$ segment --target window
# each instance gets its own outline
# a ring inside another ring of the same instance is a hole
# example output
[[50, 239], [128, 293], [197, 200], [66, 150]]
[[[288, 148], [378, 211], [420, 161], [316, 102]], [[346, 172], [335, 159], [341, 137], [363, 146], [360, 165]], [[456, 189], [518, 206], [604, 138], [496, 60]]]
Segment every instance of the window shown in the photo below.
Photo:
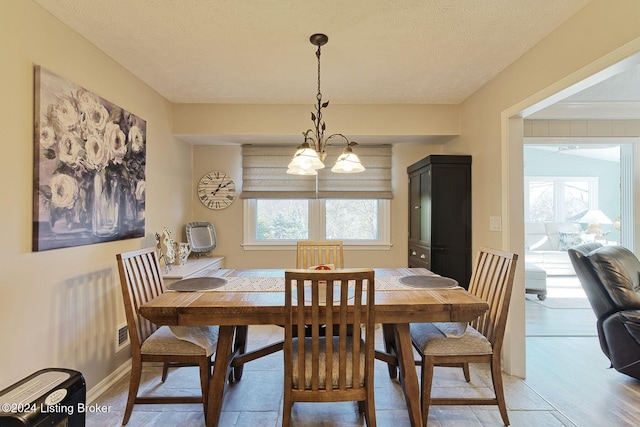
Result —
[[284, 248], [295, 244], [299, 240], [342, 240], [347, 245], [367, 246], [382, 248], [390, 246], [389, 230], [390, 226], [389, 216], [390, 202], [386, 199], [331, 199], [323, 200], [291, 199], [245, 199], [244, 204], [244, 222], [245, 226], [244, 245], [245, 249], [267, 249], [275, 246]]
[[590, 209], [597, 209], [598, 194], [597, 196], [598, 177], [525, 177], [525, 222], [564, 222], [573, 220], [575, 216], [580, 214]]

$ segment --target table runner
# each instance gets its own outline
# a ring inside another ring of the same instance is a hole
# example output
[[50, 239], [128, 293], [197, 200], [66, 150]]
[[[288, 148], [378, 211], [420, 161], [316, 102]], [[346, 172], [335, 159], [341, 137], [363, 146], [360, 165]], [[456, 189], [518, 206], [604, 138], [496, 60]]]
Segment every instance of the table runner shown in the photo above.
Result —
[[[244, 275], [236, 270], [220, 270], [213, 276], [218, 277], [223, 277], [228, 281], [225, 285], [208, 290], [204, 290], [201, 292], [217, 292], [222, 291], [231, 292], [236, 291], [249, 292], [253, 291], [260, 292], [284, 292], [284, 276], [264, 277], [253, 277], [249, 275]], [[380, 272], [376, 270], [375, 284], [376, 290], [389, 291], [409, 291], [424, 290], [424, 288], [402, 284], [399, 280], [402, 275], [397, 275], [399, 273], [407, 273], [403, 275], [417, 275], [415, 274], [425, 275], [438, 276], [424, 269], [410, 269], [382, 269]], [[393, 273], [397, 274], [395, 275], [387, 275]], [[233, 274], [238, 274], [238, 276], [233, 276]]]

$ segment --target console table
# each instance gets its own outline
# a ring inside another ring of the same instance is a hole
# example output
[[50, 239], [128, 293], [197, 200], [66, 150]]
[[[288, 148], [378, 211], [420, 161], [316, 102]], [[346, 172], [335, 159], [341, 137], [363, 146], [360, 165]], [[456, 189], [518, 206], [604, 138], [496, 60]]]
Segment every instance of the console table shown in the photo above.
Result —
[[163, 273], [163, 278], [165, 286], [176, 281], [188, 278], [200, 277], [212, 275], [214, 271], [223, 268], [224, 257], [200, 257], [198, 258], [189, 258], [185, 265], [173, 265], [170, 271]]

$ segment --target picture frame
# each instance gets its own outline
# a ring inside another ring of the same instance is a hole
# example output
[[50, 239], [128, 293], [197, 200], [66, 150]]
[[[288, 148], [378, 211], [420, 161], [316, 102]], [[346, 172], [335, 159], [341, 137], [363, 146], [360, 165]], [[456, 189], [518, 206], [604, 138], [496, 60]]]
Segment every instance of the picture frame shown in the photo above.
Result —
[[145, 235], [146, 161], [146, 121], [109, 101], [37, 64], [34, 69], [35, 84], [34, 97], [34, 141], [33, 224], [32, 251], [39, 251], [141, 237]]

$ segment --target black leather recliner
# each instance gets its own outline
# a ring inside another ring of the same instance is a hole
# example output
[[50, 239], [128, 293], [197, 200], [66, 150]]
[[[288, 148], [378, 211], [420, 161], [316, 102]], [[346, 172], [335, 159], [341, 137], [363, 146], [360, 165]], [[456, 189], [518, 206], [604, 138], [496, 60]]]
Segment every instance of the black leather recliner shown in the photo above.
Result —
[[640, 260], [629, 250], [620, 246], [602, 246], [596, 243], [587, 243], [567, 250], [571, 261], [597, 318], [597, 330], [602, 350], [616, 370], [640, 380]]

